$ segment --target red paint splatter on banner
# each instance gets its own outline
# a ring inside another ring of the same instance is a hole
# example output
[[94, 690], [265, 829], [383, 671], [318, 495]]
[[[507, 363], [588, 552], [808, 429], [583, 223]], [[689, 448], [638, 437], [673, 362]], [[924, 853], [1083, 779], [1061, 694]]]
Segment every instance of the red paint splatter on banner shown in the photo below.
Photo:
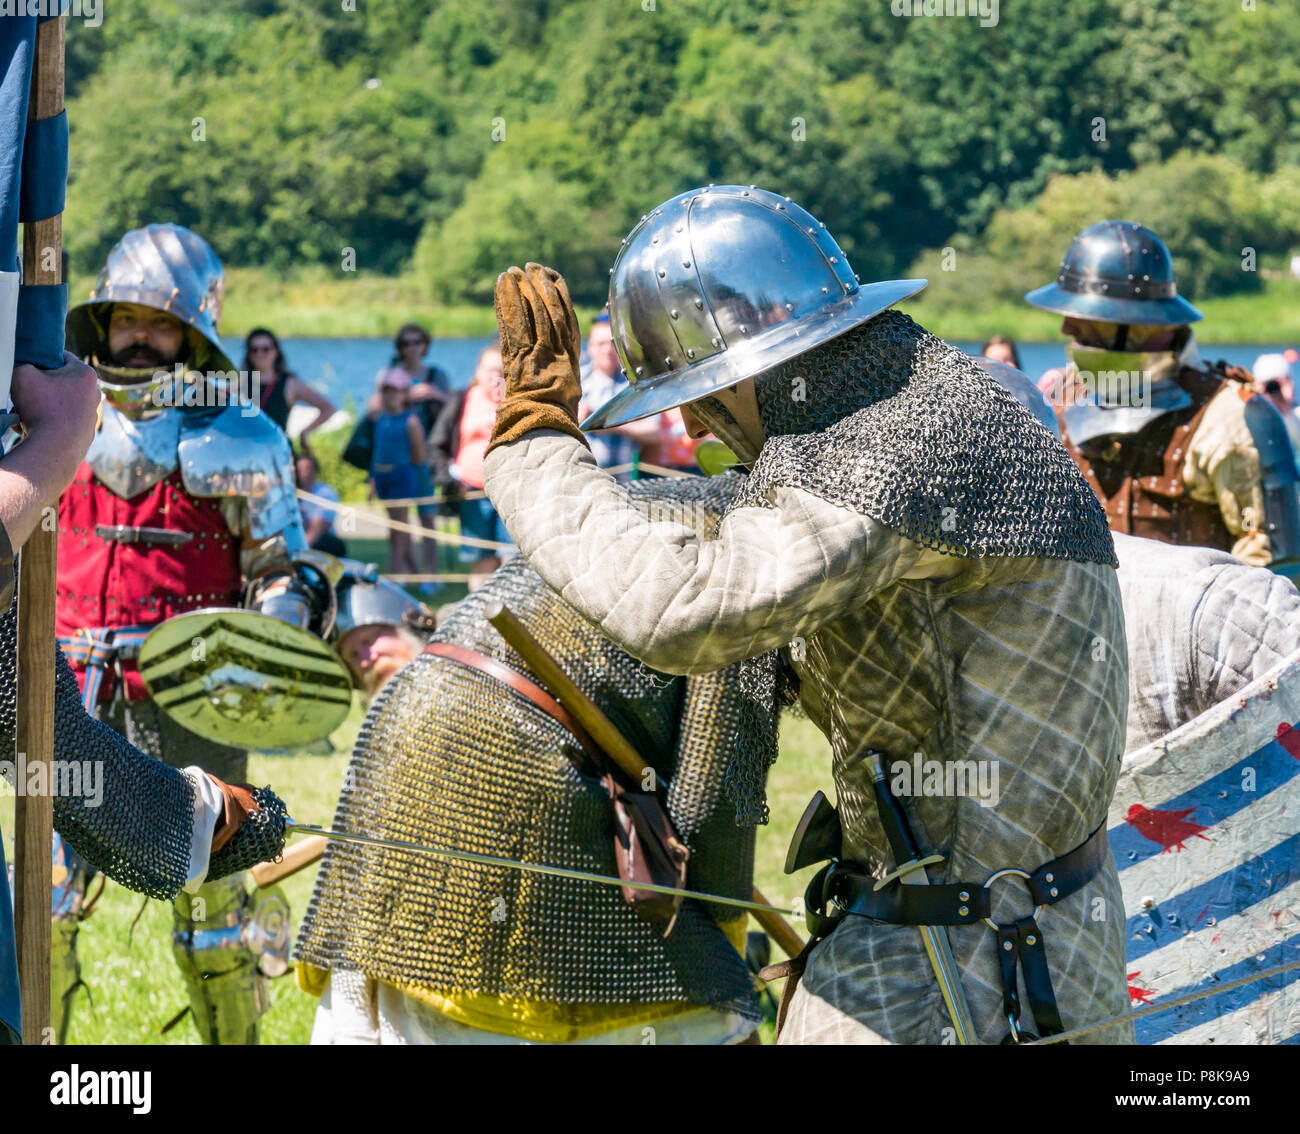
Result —
[[1162, 846], [1162, 854], [1172, 849], [1183, 850], [1185, 841], [1194, 837], [1210, 841], [1203, 833], [1208, 827], [1185, 820], [1194, 811], [1195, 807], [1174, 811], [1164, 811], [1148, 809], [1138, 804], [1132, 804], [1126, 815], [1126, 821], [1147, 839]]
[[[1148, 1003], [1155, 994], [1153, 990], [1139, 988], [1130, 982], [1128, 988], [1131, 1003]], [[1127, 974], [1127, 978], [1129, 982], [1140, 975], [1140, 970]]]
[[1294, 758], [1300, 761], [1300, 732], [1290, 724], [1283, 722], [1278, 727], [1275, 740]]

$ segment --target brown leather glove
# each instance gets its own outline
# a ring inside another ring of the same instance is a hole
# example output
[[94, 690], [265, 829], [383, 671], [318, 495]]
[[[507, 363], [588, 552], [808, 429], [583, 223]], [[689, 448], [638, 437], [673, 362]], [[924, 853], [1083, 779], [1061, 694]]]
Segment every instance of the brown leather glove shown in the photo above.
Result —
[[214, 855], [229, 843], [249, 816], [257, 810], [257, 804], [253, 797], [251, 784], [228, 784], [209, 774], [209, 778], [218, 786], [222, 793], [224, 806], [222, 815], [215, 828], [210, 852]]
[[581, 391], [578, 365], [580, 336], [576, 317], [563, 277], [552, 269], [530, 262], [523, 270], [514, 266], [497, 278], [495, 304], [501, 339], [505, 390], [487, 451], [536, 429], [555, 429], [587, 442], [577, 423], [577, 409]]

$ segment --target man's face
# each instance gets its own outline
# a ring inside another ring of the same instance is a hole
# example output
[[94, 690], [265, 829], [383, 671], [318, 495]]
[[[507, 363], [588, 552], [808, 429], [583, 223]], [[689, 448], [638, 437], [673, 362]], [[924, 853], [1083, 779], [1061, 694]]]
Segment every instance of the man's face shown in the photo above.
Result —
[[[1066, 316], [1060, 330], [1081, 346], [1111, 349], [1116, 341], [1120, 324], [1109, 322]], [[1178, 326], [1130, 324], [1128, 328], [1124, 350], [1131, 352], [1163, 351], [1172, 348], [1178, 330]]]
[[108, 349], [109, 361], [125, 367], [141, 369], [151, 366], [165, 367], [178, 360], [182, 352], [186, 336], [185, 326], [175, 317], [152, 308], [130, 303], [118, 303], [113, 306], [109, 319], [108, 336]]
[[308, 490], [315, 484], [316, 476], [316, 466], [314, 461], [307, 457], [299, 457], [295, 463], [298, 483], [302, 488]]
[[594, 367], [604, 375], [612, 377], [621, 371], [621, 363], [612, 340], [612, 331], [608, 322], [598, 322], [593, 325], [588, 338], [588, 354]]
[[338, 644], [338, 653], [364, 691], [368, 699], [373, 699], [393, 676], [413, 660], [416, 654], [416, 648], [400, 635], [395, 626], [375, 624], [356, 628], [345, 634]]

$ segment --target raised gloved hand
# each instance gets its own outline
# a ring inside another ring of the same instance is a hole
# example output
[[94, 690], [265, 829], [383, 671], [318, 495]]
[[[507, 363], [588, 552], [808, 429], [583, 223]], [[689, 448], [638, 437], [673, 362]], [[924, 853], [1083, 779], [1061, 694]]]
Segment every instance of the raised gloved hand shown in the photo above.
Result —
[[563, 277], [552, 269], [530, 262], [524, 270], [514, 266], [498, 277], [494, 298], [501, 339], [505, 390], [487, 451], [538, 428], [564, 431], [586, 443], [577, 423], [577, 409], [581, 391], [578, 365], [580, 336], [576, 317]]
[[255, 789], [246, 784], [229, 784], [209, 776], [222, 793], [223, 811], [214, 831], [207, 879], [217, 879], [279, 857], [284, 845], [286, 809], [284, 803], [268, 787]]

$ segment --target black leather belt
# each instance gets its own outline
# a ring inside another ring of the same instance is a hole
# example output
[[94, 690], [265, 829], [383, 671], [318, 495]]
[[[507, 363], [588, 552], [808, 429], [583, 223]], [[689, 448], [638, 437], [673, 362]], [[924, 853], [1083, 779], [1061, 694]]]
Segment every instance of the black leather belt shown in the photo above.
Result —
[[[1017, 961], [1024, 971], [1026, 999], [1041, 1037], [1064, 1031], [1053, 991], [1041, 933], [1035, 918], [1043, 906], [1056, 904], [1076, 893], [1095, 876], [1109, 852], [1104, 822], [1079, 846], [1030, 872], [1013, 867], [997, 871], [983, 882], [964, 882], [925, 886], [902, 885], [895, 876], [882, 881], [871, 876], [860, 863], [836, 859], [820, 869], [804, 891], [808, 929], [813, 940], [828, 936], [846, 916], [859, 916], [895, 925], [967, 925], [982, 920], [994, 931], [1003, 981], [1003, 1009], [1011, 1030], [1007, 1042], [1021, 1042], [1020, 999], [1016, 975]], [[992, 922], [990, 885], [1006, 876], [1022, 879], [1036, 907], [1031, 914], [1003, 926]]]
[[137, 544], [178, 545], [186, 543], [193, 539], [193, 533], [153, 527], [135, 527], [123, 525], [108, 525], [96, 524], [95, 535], [103, 540], [127, 544]]

